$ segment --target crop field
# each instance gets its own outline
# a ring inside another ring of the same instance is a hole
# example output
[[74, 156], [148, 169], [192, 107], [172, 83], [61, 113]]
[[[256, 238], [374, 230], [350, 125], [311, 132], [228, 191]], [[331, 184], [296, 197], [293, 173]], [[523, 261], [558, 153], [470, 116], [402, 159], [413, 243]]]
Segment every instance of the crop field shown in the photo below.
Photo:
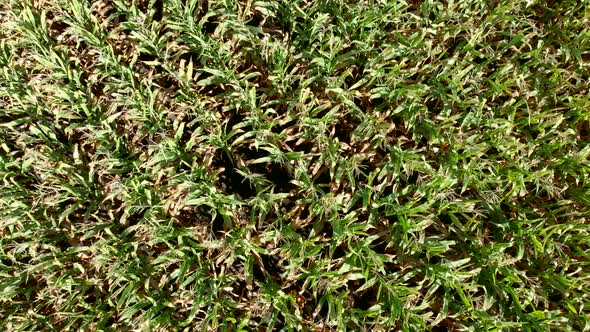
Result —
[[0, 331], [590, 331], [590, 0], [349, 0], [0, 0]]

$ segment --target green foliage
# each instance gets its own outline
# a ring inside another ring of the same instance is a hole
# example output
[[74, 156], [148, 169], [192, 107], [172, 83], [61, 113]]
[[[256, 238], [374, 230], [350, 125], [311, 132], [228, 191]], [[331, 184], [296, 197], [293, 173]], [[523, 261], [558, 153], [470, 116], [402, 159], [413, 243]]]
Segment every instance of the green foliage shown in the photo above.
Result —
[[202, 330], [239, 331], [260, 330], [445, 331], [590, 331], [590, 181], [590, 38], [588, 1], [381, 1], [125, 0], [2, 1], [0, 7], [0, 328], [4, 330]]

